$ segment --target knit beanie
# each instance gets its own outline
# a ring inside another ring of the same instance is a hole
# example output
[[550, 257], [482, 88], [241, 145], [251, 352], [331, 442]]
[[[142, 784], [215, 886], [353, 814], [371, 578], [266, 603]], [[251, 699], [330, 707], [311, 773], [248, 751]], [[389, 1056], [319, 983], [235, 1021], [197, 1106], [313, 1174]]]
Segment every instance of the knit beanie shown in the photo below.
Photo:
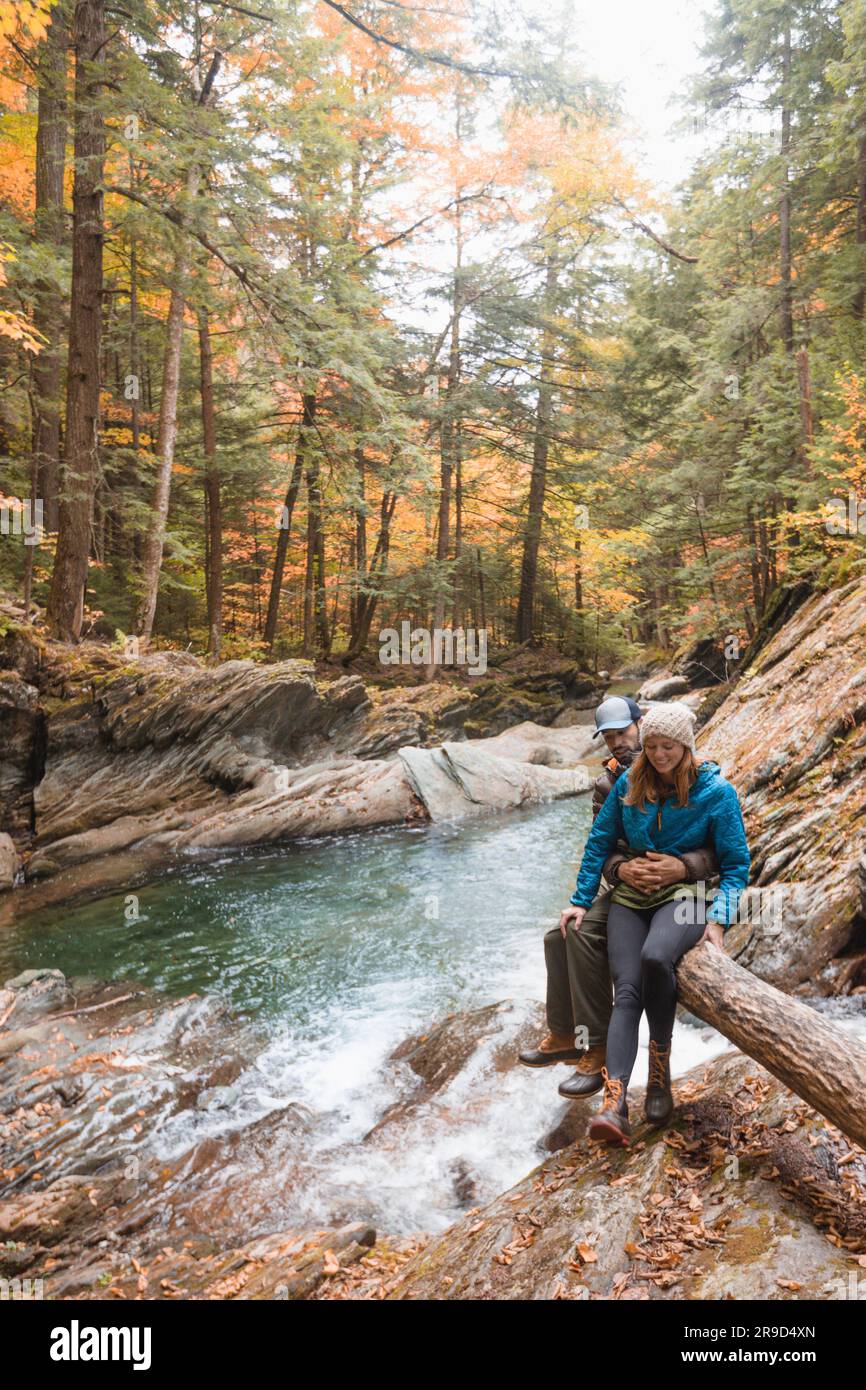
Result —
[[682, 743], [696, 755], [694, 732], [696, 715], [688, 706], [679, 701], [652, 703], [643, 716], [640, 724], [641, 742], [644, 747], [651, 734], [672, 739]]

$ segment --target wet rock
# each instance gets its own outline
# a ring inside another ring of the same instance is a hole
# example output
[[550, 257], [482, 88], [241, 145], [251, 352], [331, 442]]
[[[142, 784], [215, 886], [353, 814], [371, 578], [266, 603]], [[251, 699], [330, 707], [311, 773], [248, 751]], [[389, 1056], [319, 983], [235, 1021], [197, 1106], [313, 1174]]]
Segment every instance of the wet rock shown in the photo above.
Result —
[[[501, 1196], [463, 1218], [405, 1263], [390, 1299], [444, 1299], [827, 1298], [846, 1281], [852, 1255], [866, 1251], [866, 1162], [860, 1151], [747, 1057], [730, 1053], [674, 1082], [678, 1113], [667, 1131], [650, 1130], [634, 1113], [634, 1137], [628, 1150], [612, 1150], [588, 1140], [581, 1134]], [[834, 1162], [814, 1157], [815, 1145], [827, 1150]], [[833, 1231], [841, 1244], [827, 1241]]]
[[642, 685], [638, 693], [638, 699], [642, 701], [667, 701], [687, 692], [689, 688], [689, 682], [682, 676], [667, 672], [653, 677]]
[[72, 998], [72, 992], [66, 979], [62, 972], [53, 968], [28, 969], [4, 983], [4, 990], [9, 996], [9, 1003], [5, 1009], [0, 1008], [0, 1020], [4, 1020], [9, 1028], [19, 1029], [48, 1013], [55, 1011]]
[[475, 1201], [477, 1192], [477, 1180], [468, 1161], [462, 1158], [456, 1160], [451, 1164], [450, 1169], [455, 1196], [460, 1206], [468, 1207]]
[[200, 1092], [196, 1100], [196, 1108], [205, 1111], [223, 1110], [231, 1108], [238, 1100], [239, 1093], [236, 1088], [228, 1086], [210, 1088]]
[[386, 1130], [405, 1121], [421, 1106], [444, 1089], [462, 1071], [484, 1042], [503, 1040], [489, 1050], [491, 1071], [500, 1073], [518, 1064], [518, 1054], [528, 1035], [536, 1036], [539, 1027], [535, 1018], [514, 1030], [515, 1005], [506, 1000], [467, 1012], [449, 1015], [427, 1033], [408, 1038], [389, 1054], [388, 1063], [405, 1063], [419, 1080], [406, 1094], [387, 1108], [373, 1127], [364, 1135], [363, 1142], [369, 1142]]

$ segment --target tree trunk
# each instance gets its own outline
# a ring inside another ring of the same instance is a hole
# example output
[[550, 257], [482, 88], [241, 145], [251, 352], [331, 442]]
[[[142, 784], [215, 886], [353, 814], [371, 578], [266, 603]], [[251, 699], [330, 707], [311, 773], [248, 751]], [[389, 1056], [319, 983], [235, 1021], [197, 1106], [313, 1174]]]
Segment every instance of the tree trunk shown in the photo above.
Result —
[[93, 499], [97, 474], [103, 265], [103, 174], [105, 155], [105, 132], [101, 101], [106, 42], [103, 0], [77, 0], [74, 21], [74, 42], [76, 57], [72, 261], [72, 278], [66, 407], [66, 426], [59, 512], [59, 534], [48, 607], [48, 622], [53, 635], [73, 642], [80, 637], [88, 567]]
[[866, 1048], [805, 1004], [757, 978], [708, 942], [687, 951], [677, 967], [678, 999], [689, 1010], [714, 1027], [861, 1146], [866, 1146]]
[[[142, 590], [134, 622], [135, 632], [146, 640], [151, 636], [156, 608], [170, 495], [176, 438], [184, 316], [191, 248], [183, 233], [182, 238], [175, 257], [164, 352], [157, 448], [157, 474], [152, 495], [149, 524], [144, 546], [142, 573]], [[194, 166], [188, 172], [186, 180], [186, 195], [189, 202], [193, 201], [198, 191], [200, 176], [198, 168]]]
[[[855, 234], [855, 241], [858, 247], [866, 246], [866, 129], [862, 129], [858, 145], [857, 178], [857, 200]], [[861, 270], [861, 281], [855, 293], [853, 304], [854, 317], [863, 319], [866, 302], [866, 283], [863, 283]], [[862, 118], [866, 123], [866, 115]]]
[[[35, 173], [35, 242], [56, 252], [64, 242], [64, 185], [67, 114], [66, 92], [68, 28], [68, 2], [62, 0], [52, 9], [50, 25], [40, 53]], [[36, 475], [36, 496], [43, 499], [46, 529], [56, 532], [59, 519], [60, 385], [61, 373], [62, 295], [48, 282], [37, 286], [33, 311], [33, 324], [47, 341], [33, 362], [32, 377], [36, 408], [33, 435], [33, 459]]]
[[780, 256], [780, 277], [781, 285], [780, 318], [781, 336], [787, 352], [792, 353], [794, 348], [791, 243], [790, 151], [791, 143], [791, 115], [789, 93], [791, 62], [791, 36], [790, 27], [786, 27], [783, 40], [782, 81], [782, 127], [780, 153], [782, 183], [779, 206]]
[[551, 248], [546, 255], [546, 276], [543, 308], [544, 326], [541, 339], [541, 363], [535, 422], [535, 432], [527, 518], [522, 556], [520, 586], [515, 627], [515, 640], [518, 644], [531, 640], [537, 587], [538, 559], [545, 499], [550, 430], [552, 419], [555, 337], [552, 323], [557, 282], [557, 267], [554, 253]]
[[[157, 474], [152, 497], [150, 523], [145, 541], [142, 568], [142, 589], [135, 618], [135, 631], [146, 640], [151, 636], [156, 608], [170, 495], [176, 437], [184, 311], [191, 258], [190, 244], [182, 225], [175, 259], [165, 343], [157, 448]], [[210, 105], [213, 94], [213, 85], [222, 60], [221, 52], [215, 52], [197, 98], [198, 106]], [[189, 166], [186, 176], [186, 215], [198, 195], [202, 176], [199, 166], [195, 162]]]
[[325, 553], [319, 464], [316, 460], [306, 470], [308, 509], [307, 542], [307, 559], [305, 580], [304, 643], [305, 654], [309, 656], [315, 652], [326, 657], [331, 646], [327, 620], [325, 585]]
[[362, 608], [362, 587], [366, 579], [367, 567], [366, 490], [366, 460], [363, 447], [359, 446], [355, 449], [356, 481], [358, 498], [355, 510], [355, 532], [351, 549], [351, 558], [354, 571], [353, 590], [350, 603], [350, 632], [348, 650], [352, 650], [358, 635]]
[[[463, 191], [459, 183], [455, 190], [457, 201], [455, 212], [455, 265], [453, 279], [449, 362], [444, 416], [440, 429], [440, 492], [436, 556], [435, 597], [433, 620], [433, 632], [444, 629], [446, 604], [446, 588], [445, 569], [450, 547], [450, 516], [452, 481], [459, 464], [460, 423], [456, 413], [456, 398], [459, 391], [461, 378], [461, 321], [464, 293], [462, 274], [463, 237], [460, 199]], [[459, 146], [462, 136], [462, 105], [459, 91], [456, 96], [456, 139]], [[432, 660], [425, 669], [425, 681], [433, 680], [437, 664]]]
[[287, 556], [293, 512], [301, 486], [305, 458], [311, 432], [315, 420], [317, 401], [315, 392], [303, 394], [302, 415], [296, 447], [295, 459], [285, 498], [277, 542], [264, 633], [264, 638], [269, 647], [273, 646], [278, 620], [285, 566]]
[[363, 651], [367, 643], [373, 619], [380, 595], [372, 590], [373, 582], [379, 589], [387, 572], [390, 544], [390, 529], [398, 496], [396, 492], [384, 491], [381, 500], [379, 534], [366, 578], [368, 583], [358, 597], [356, 629], [343, 660], [343, 666], [347, 665]]
[[220, 659], [222, 628], [222, 505], [219, 469], [217, 464], [212, 354], [207, 311], [199, 307], [198, 318], [204, 458], [206, 466], [205, 481], [206, 516], [206, 579], [208, 622], [208, 652], [216, 662]]

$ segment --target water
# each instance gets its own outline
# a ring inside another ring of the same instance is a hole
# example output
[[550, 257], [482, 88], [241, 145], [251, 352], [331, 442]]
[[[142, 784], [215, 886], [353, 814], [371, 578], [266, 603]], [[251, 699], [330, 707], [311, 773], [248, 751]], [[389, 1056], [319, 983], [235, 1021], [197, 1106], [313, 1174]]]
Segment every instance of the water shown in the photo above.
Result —
[[[173, 1159], [206, 1137], [238, 1136], [257, 1119], [290, 1114], [306, 1117], [280, 1155], [282, 1182], [275, 1187], [273, 1151], [240, 1145], [249, 1168], [246, 1200], [266, 1211], [265, 1230], [304, 1219], [314, 1224], [368, 1218], [389, 1232], [441, 1229], [461, 1214], [454, 1173], [468, 1175], [474, 1203], [489, 1199], [521, 1178], [544, 1157], [538, 1141], [563, 1115], [556, 1084], [570, 1073], [563, 1066], [536, 1072], [502, 1063], [543, 1028], [545, 977], [542, 937], [568, 902], [591, 815], [588, 796], [449, 826], [387, 828], [193, 864], [136, 892], [33, 917], [0, 936], [0, 981], [33, 966], [55, 966], [68, 975], [137, 981], [175, 999], [193, 992], [227, 1004], [238, 1022], [255, 1027], [257, 1047], [222, 1108], [173, 1111], [146, 1138], [156, 1159]], [[365, 1141], [387, 1107], [413, 1094], [419, 1081], [405, 1063], [387, 1060], [395, 1045], [457, 1013], [504, 1000], [513, 1001], [456, 1076], [442, 1090]], [[674, 1075], [730, 1047], [714, 1030], [678, 1025], [674, 1048]], [[634, 1083], [645, 1080], [647, 1035], [644, 1022]]]

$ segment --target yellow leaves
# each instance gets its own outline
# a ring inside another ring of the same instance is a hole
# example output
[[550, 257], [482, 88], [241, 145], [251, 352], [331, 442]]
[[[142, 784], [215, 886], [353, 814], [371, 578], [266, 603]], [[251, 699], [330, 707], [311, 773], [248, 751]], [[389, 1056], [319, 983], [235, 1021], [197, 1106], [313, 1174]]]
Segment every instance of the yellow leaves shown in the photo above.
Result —
[[[18, 342], [27, 352], [39, 353], [45, 340], [22, 315], [11, 311], [0, 309], [0, 336]], [[14, 260], [14, 253], [8, 245], [0, 242], [0, 288], [7, 283], [2, 262]]]
[[34, 40], [41, 40], [46, 35], [50, 14], [51, 0], [0, 0], [0, 38], [4, 38], [21, 32]]

